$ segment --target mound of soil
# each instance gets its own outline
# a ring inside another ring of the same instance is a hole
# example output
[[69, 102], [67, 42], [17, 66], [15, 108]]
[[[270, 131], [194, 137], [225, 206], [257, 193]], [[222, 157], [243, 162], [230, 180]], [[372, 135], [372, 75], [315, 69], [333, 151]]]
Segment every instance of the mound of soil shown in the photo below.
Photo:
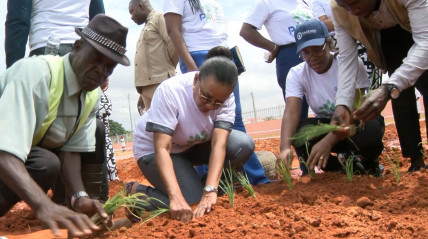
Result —
[[[202, 218], [185, 223], [170, 219], [169, 214], [161, 215], [142, 225], [136, 224], [129, 229], [122, 229], [97, 235], [95, 238], [264, 238], [428, 238], [428, 174], [426, 170], [414, 173], [406, 173], [407, 169], [410, 165], [409, 160], [401, 158], [401, 153], [394, 125], [387, 125], [384, 141], [386, 149], [380, 160], [385, 166], [385, 175], [380, 178], [356, 175], [351, 183], [344, 174], [332, 173], [317, 174], [313, 180], [307, 176], [294, 178], [292, 190], [281, 180], [268, 184], [255, 187], [256, 197], [252, 198], [245, 190], [238, 189], [235, 196], [235, 205], [231, 209], [227, 195], [220, 197], [213, 211]], [[0, 235], [5, 235], [9, 238], [49, 238], [53, 235], [47, 230], [41, 231], [41, 226], [29, 208], [23, 203], [19, 203], [0, 220]], [[124, 181], [136, 180], [144, 184], [148, 183], [139, 170], [134, 159], [130, 158], [117, 161], [120, 181], [110, 182], [110, 194], [113, 195], [123, 188]], [[266, 150], [279, 154], [279, 138], [256, 140], [256, 150]], [[397, 185], [386, 155], [394, 157], [393, 148], [401, 161], [400, 180]], [[124, 217], [124, 211], [116, 212], [115, 218]], [[425, 136], [425, 126], [421, 135]], [[62, 229], [64, 237], [67, 233]]]

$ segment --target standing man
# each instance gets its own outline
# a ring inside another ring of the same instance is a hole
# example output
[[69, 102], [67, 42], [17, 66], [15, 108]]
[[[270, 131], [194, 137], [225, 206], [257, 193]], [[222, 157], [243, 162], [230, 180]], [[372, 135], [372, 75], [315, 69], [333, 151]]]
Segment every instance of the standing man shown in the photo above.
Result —
[[[129, 65], [129, 61], [125, 54], [127, 29], [111, 18], [99, 13], [85, 28], [75, 28], [76, 33], [82, 38], [75, 41], [73, 51], [64, 57], [44, 56], [25, 58], [17, 62], [5, 72], [0, 81], [0, 112], [6, 112], [0, 119], [0, 171], [0, 216], [4, 215], [17, 201], [24, 200], [34, 211], [38, 219], [57, 234], [59, 225], [66, 227], [72, 235], [78, 237], [91, 235], [93, 231], [98, 229], [86, 215], [100, 214], [103, 218], [108, 219], [99, 202], [88, 197], [89, 190], [83, 183], [83, 163], [80, 159], [82, 152], [90, 152], [95, 150], [95, 114], [98, 107], [99, 87], [113, 71], [117, 64]], [[58, 176], [62, 177], [71, 207], [76, 213], [51, 201], [45, 194]], [[102, 174], [99, 170], [96, 174]]]
[[177, 55], [173, 44], [168, 35], [163, 14], [153, 9], [149, 0], [131, 0], [129, 4], [129, 12], [131, 15], [131, 19], [138, 25], [145, 24], [137, 44], [135, 58], [135, 83], [137, 91], [141, 95], [146, 111], [150, 108], [152, 98], [155, 90], [163, 81], [175, 75], [175, 69], [178, 62], [178, 55]]
[[[407, 171], [412, 172], [427, 167], [422, 157], [423, 151], [417, 108], [416, 109], [414, 87], [418, 88], [422, 95], [428, 95], [428, 44], [428, 22], [425, 18], [428, 14], [428, 0], [333, 0], [331, 3], [334, 17], [333, 21], [336, 31], [340, 54], [339, 77], [338, 91], [336, 97], [336, 109], [332, 120], [332, 124], [342, 124], [347, 125], [352, 122], [352, 117], [366, 121], [370, 121], [381, 113], [389, 99], [392, 99], [393, 112], [402, 151], [404, 157], [410, 157], [411, 165]], [[379, 88], [370, 92], [361, 107], [351, 114], [353, 103], [353, 91], [355, 87], [357, 54], [356, 40], [360, 41], [367, 49], [368, 57], [378, 68], [388, 71], [390, 78], [384, 81]], [[424, 98], [424, 105], [428, 105], [428, 98]]]

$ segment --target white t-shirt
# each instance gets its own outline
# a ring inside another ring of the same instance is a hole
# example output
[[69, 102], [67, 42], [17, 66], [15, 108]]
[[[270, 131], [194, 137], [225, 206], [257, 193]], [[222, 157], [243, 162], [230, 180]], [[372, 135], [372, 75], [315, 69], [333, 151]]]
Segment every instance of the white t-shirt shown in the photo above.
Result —
[[210, 141], [212, 136], [215, 122], [220, 121], [224, 121], [233, 124], [235, 117], [235, 105], [233, 92], [221, 108], [207, 112], [201, 112], [198, 108], [195, 102], [192, 89], [194, 77], [196, 72], [192, 72], [173, 77], [161, 83], [155, 92], [152, 100], [150, 109], [143, 115], [138, 124], [134, 135], [133, 148], [134, 156], [137, 160], [146, 155], [154, 153], [153, 133], [146, 131], [147, 122], [164, 127], [171, 131], [172, 135], [171, 153], [179, 153], [184, 151], [199, 143]]
[[[311, 6], [313, 13], [314, 17], [318, 19], [320, 17], [325, 15], [327, 18], [331, 19], [332, 17], [332, 10], [330, 4], [330, 0], [313, 0]], [[331, 35], [335, 35], [335, 31], [332, 31], [328, 33]]]
[[[321, 75], [317, 73], [304, 62], [290, 69], [290, 70], [287, 76], [286, 85], [286, 97], [297, 97], [302, 99], [305, 94], [309, 106], [317, 118], [331, 118], [335, 109], [335, 98], [337, 90], [338, 80], [338, 76], [339, 56], [335, 57], [329, 70]], [[368, 88], [370, 84], [369, 78], [361, 59], [358, 59], [358, 69], [356, 89], [361, 88]]]
[[280, 46], [296, 42], [295, 41], [294, 34], [297, 25], [305, 21], [312, 19], [312, 12], [307, 4], [307, 0], [303, 1], [304, 0], [258, 0], [244, 21], [260, 30], [264, 24], [272, 41]]
[[170, 13], [174, 13], [182, 16], [181, 32], [189, 52], [204, 50], [209, 50], [216, 46], [221, 46], [228, 47], [227, 38], [226, 20], [221, 6], [214, 0], [200, 0], [201, 4], [204, 10], [204, 13], [198, 12], [193, 13], [189, 1], [185, 0], [164, 0], [163, 9], [164, 14]]
[[90, 0], [33, 0], [32, 5], [31, 24], [29, 38], [30, 51], [41, 47], [45, 47], [48, 39], [51, 35], [55, 38], [60, 39], [62, 44], [68, 44], [73, 43], [80, 38], [75, 31], [75, 27], [83, 28], [89, 23], [89, 10]]

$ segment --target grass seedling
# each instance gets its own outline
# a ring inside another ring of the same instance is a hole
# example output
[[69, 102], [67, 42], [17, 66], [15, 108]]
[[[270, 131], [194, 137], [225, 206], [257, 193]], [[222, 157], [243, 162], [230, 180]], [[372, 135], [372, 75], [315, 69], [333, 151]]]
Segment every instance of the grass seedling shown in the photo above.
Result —
[[276, 166], [278, 173], [279, 174], [280, 174], [283, 180], [288, 186], [291, 191], [293, 188], [291, 170], [291, 163], [292, 159], [289, 158], [288, 162], [289, 163], [285, 164], [283, 159], [279, 159], [276, 165]]
[[295, 135], [296, 136], [292, 137], [293, 141], [293, 145], [296, 147], [300, 147], [301, 146], [312, 139], [317, 137], [328, 133], [331, 132], [342, 129], [348, 129], [350, 130], [350, 134], [351, 136], [355, 134], [355, 126], [353, 125], [348, 126], [344, 127], [328, 124], [325, 124], [321, 123], [317, 125], [306, 125], [299, 129]]
[[345, 169], [346, 175], [349, 181], [352, 182], [353, 180], [354, 173], [353, 164], [354, 157], [351, 155], [349, 158], [345, 159], [343, 163], [341, 164], [343, 165]]
[[233, 177], [233, 171], [230, 165], [229, 164], [229, 169], [226, 170], [225, 171], [223, 167], [223, 174], [224, 178], [220, 180], [220, 182], [219, 187], [228, 195], [229, 199], [229, 203], [231, 208], [234, 207], [234, 196], [235, 190], [234, 192]]
[[239, 180], [240, 184], [244, 187], [251, 196], [254, 197], [256, 196], [253, 188], [249, 181], [247, 173], [245, 171], [243, 172], [234, 172], [235, 177]]
[[401, 176], [400, 171], [400, 163], [399, 159], [394, 150], [395, 163], [387, 154], [387, 158], [390, 165], [392, 169], [393, 174], [394, 174], [396, 185], [398, 186], [400, 179]]
[[[312, 179], [315, 179], [315, 170], [310, 168], [310, 167], [307, 163], [303, 158], [299, 158], [299, 161], [303, 163], [307, 169], [310, 175], [311, 180]], [[307, 142], [305, 142], [306, 150], [308, 156], [309, 154], [309, 143]]]

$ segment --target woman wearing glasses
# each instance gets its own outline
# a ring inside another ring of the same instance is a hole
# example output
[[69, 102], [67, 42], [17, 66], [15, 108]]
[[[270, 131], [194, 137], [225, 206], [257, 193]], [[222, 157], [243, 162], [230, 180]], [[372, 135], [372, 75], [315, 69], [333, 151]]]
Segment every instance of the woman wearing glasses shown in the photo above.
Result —
[[[223, 166], [228, 167], [239, 168], [247, 161], [254, 149], [254, 142], [247, 134], [232, 129], [235, 116], [235, 108], [234, 97], [232, 93], [237, 81], [238, 75], [236, 66], [229, 58], [219, 56], [208, 59], [200, 68], [200, 70], [176, 76], [165, 81], [155, 91], [150, 109], [143, 115], [134, 134], [133, 152], [139, 167], [143, 174], [154, 187], [147, 186], [132, 182], [127, 183], [126, 188], [128, 193], [142, 192], [149, 197], [159, 199], [164, 205], [154, 200], [147, 210], [151, 210], [161, 207], [169, 206], [172, 218], [186, 222], [195, 217], [200, 217], [209, 212], [212, 206], [216, 203], [218, 186]], [[209, 164], [206, 182], [202, 182], [194, 167], [194, 165]], [[199, 202], [193, 213], [189, 204]], [[135, 222], [139, 219], [132, 217], [131, 213], [127, 213], [128, 217]]]
[[[292, 68], [287, 76], [286, 87], [287, 104], [283, 119], [281, 131], [280, 158], [287, 163], [289, 158], [293, 158], [291, 146], [293, 142], [292, 138], [300, 127], [310, 124], [329, 123], [336, 107], [335, 100], [338, 82], [338, 71], [339, 59], [336, 54], [332, 53], [333, 45], [328, 33], [326, 25], [318, 20], [310, 20], [298, 26], [295, 33], [297, 51], [304, 62]], [[297, 155], [302, 155], [312, 169], [316, 166], [325, 171], [337, 171], [343, 169], [337, 157], [330, 153], [335, 152], [338, 156], [345, 155], [341, 158], [347, 159], [352, 156], [354, 161], [354, 170], [358, 170], [362, 174], [367, 172], [377, 176], [381, 176], [382, 170], [379, 165], [378, 158], [383, 149], [382, 139], [384, 132], [384, 125], [383, 116], [365, 123], [364, 127], [359, 127], [355, 135], [348, 139], [339, 141], [335, 133], [329, 133], [309, 141], [308, 148], [309, 156], [305, 145], [296, 148]], [[357, 88], [355, 92], [355, 99], [361, 97], [370, 84], [362, 61], [358, 58], [358, 65]], [[315, 113], [315, 118], [300, 119], [302, 97], [305, 96], [311, 109]], [[301, 169], [303, 174], [307, 174], [307, 168], [302, 164]]]

